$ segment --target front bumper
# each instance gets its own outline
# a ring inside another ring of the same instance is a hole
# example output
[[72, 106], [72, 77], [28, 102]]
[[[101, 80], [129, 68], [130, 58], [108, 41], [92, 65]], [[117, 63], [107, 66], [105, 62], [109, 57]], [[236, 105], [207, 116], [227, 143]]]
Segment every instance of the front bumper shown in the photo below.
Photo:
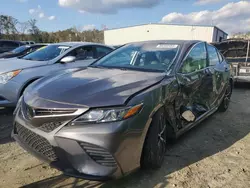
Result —
[[23, 148], [34, 155], [38, 158], [48, 163], [52, 166], [62, 171], [67, 175], [93, 180], [103, 180], [116, 178], [124, 175], [134, 170], [140, 166], [140, 151], [141, 145], [140, 140], [142, 131], [130, 132], [129, 128], [136, 120], [136, 116], [125, 121], [100, 124], [93, 124], [81, 126], [67, 126], [69, 120], [51, 132], [45, 132], [38, 127], [35, 127], [29, 123], [22, 114], [19, 109], [16, 115], [12, 136]]
[[4, 84], [0, 84], [0, 107], [15, 107], [16, 104], [18, 100], [19, 92], [21, 87], [18, 83], [11, 80], [7, 82], [9, 83]]

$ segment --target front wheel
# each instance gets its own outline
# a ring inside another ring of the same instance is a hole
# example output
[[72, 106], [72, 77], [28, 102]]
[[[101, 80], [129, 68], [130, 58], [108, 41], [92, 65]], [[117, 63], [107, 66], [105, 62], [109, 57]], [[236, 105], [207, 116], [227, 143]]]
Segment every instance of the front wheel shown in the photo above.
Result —
[[151, 124], [148, 131], [146, 139], [144, 144], [142, 156], [141, 161], [141, 165], [143, 168], [152, 169], [160, 168], [163, 162], [166, 150], [166, 145], [167, 131], [166, 133], [167, 127], [166, 120], [164, 112], [164, 109], [159, 109], [154, 116]]
[[233, 84], [229, 83], [224, 96], [223, 99], [223, 100], [218, 109], [220, 112], [224, 112], [228, 109], [230, 101], [230, 100], [232, 93], [232, 85]]

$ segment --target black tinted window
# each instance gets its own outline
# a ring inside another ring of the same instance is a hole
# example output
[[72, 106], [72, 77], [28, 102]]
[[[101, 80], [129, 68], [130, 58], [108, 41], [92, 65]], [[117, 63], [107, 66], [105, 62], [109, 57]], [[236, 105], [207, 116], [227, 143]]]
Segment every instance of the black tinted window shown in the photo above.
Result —
[[197, 71], [206, 67], [207, 60], [206, 55], [206, 50], [205, 43], [200, 43], [196, 45], [195, 45], [190, 52], [186, 58], [181, 68], [181, 73], [189, 73]]
[[76, 58], [76, 60], [83, 60], [90, 59], [94, 59], [94, 48], [91, 46], [82, 46], [84, 47], [80, 47], [75, 49], [66, 55], [69, 56], [75, 56]]
[[212, 46], [208, 45], [207, 48], [208, 49], [209, 63], [210, 66], [216, 65], [216, 63], [220, 62], [218, 56], [216, 48]]
[[2, 47], [11, 47], [12, 48], [19, 47], [19, 44], [14, 42], [6, 41], [4, 41], [2, 45]]
[[104, 47], [102, 47], [98, 46], [97, 48], [96, 46], [96, 58], [100, 58], [104, 56], [110, 52], [111, 50], [112, 52], [112, 49]]

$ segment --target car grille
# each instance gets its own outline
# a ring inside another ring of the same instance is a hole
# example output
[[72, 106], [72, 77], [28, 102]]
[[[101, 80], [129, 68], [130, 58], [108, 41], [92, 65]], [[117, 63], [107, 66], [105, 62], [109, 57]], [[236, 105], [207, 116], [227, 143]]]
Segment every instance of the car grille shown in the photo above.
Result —
[[37, 116], [45, 116], [54, 115], [58, 115], [73, 114], [75, 112], [77, 111], [75, 110], [68, 109], [70, 110], [64, 109], [55, 109], [57, 110], [53, 109], [34, 109], [36, 117]]
[[15, 130], [21, 142], [27, 145], [36, 152], [40, 154], [46, 158], [51, 161], [57, 161], [58, 159], [53, 149], [53, 148], [48, 141], [44, 138], [31, 131], [23, 126], [17, 123], [15, 125]]
[[42, 124], [43, 125], [38, 128], [46, 132], [50, 132], [54, 130], [63, 124], [63, 122], [50, 122], [46, 123]]
[[50, 132], [61, 126], [64, 122], [69, 120], [73, 118], [69, 116], [63, 116], [66, 115], [72, 114], [77, 111], [75, 110], [77, 109], [44, 109], [34, 108], [26, 104], [23, 99], [21, 106], [21, 109], [24, 119], [29, 120], [27, 121], [33, 122], [33, 125], [41, 130], [46, 132]]
[[111, 167], [116, 167], [117, 164], [113, 156], [107, 151], [105, 149], [95, 145], [87, 143], [81, 142], [79, 142], [80, 145], [87, 154], [97, 163], [104, 166]]
[[28, 105], [23, 101], [22, 104], [22, 110], [25, 117], [25, 118], [30, 119], [34, 118], [32, 117], [37, 117], [50, 116], [65, 115], [72, 114], [78, 110], [76, 109], [44, 109], [34, 108]]

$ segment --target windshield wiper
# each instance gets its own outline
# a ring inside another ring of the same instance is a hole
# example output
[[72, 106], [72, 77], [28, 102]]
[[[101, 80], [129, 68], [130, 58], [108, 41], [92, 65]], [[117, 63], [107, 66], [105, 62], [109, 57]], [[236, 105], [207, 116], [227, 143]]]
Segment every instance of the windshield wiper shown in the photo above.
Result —
[[31, 58], [23, 58], [21, 59], [28, 60], [34, 60]]
[[108, 67], [100, 66], [95, 65], [97, 66], [95, 66], [93, 65], [88, 67], [95, 68], [106, 68]]

